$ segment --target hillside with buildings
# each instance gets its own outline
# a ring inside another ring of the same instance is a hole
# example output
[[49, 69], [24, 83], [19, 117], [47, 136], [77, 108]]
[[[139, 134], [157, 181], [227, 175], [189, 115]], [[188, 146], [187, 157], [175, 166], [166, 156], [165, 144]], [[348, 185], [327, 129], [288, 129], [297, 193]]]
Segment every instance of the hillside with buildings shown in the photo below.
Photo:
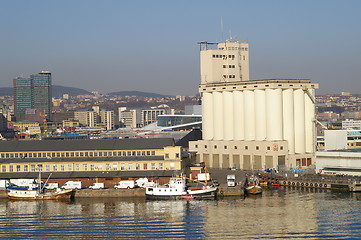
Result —
[[[90, 92], [83, 89], [78, 88], [61, 86], [57, 85], [52, 85], [52, 95], [55, 97], [59, 97], [63, 95], [63, 94], [67, 94], [71, 96], [83, 95], [87, 94], [91, 94]], [[13, 96], [13, 87], [1, 87], [0, 90], [0, 96]]]

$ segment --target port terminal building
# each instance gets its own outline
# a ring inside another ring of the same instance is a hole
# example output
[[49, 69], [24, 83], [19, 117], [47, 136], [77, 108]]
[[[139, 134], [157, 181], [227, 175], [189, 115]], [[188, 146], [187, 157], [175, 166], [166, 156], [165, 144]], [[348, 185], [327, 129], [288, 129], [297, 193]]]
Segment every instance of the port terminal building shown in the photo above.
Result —
[[356, 129], [351, 130], [347, 129], [342, 130], [324, 130], [324, 149], [316, 152], [317, 161], [316, 162], [316, 171], [322, 174], [339, 175], [344, 175], [361, 176], [361, 129], [356, 130]]

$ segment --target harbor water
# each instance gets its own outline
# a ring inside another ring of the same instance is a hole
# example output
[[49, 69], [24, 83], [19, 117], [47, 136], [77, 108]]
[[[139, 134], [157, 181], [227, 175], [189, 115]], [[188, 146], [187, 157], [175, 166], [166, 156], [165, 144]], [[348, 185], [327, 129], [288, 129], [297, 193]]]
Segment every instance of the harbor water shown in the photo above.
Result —
[[142, 198], [121, 199], [117, 198], [80, 198], [73, 201], [12, 201], [5, 199], [0, 199], [0, 239], [7, 239], [346, 239], [358, 239], [361, 235], [361, 193], [333, 192], [326, 190], [287, 188], [283, 187], [263, 190], [263, 195], [243, 198], [237, 197], [229, 197], [217, 200], [203, 201], [184, 200], [172, 201], [149, 201]]

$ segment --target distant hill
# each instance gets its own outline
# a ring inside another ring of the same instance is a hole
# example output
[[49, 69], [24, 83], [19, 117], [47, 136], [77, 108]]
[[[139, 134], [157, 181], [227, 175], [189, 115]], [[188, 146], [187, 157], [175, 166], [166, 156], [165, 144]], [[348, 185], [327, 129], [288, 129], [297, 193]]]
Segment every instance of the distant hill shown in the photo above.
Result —
[[[84, 95], [88, 94], [92, 94], [92, 93], [83, 89], [70, 87], [61, 86], [57, 85], [53, 85], [52, 88], [53, 93], [53, 97], [60, 97], [64, 94], [68, 94], [71, 96]], [[108, 95], [127, 96], [148, 97], [171, 97], [168, 95], [164, 95], [153, 93], [144, 92], [136, 91], [118, 91], [120, 92], [116, 92], [108, 93]], [[13, 94], [13, 88], [11, 87], [3, 87], [1, 88], [0, 89], [0, 96], [12, 96]]]
[[118, 91], [120, 92], [116, 92], [108, 93], [108, 95], [126, 96], [130, 96], [145, 97], [170, 97], [170, 95], [164, 95], [153, 93], [144, 92], [136, 91]]
[[83, 95], [92, 94], [92, 93], [83, 89], [70, 87], [66, 87], [57, 85], [53, 85], [52, 88], [53, 94], [52, 92], [53, 97], [60, 97], [64, 94], [68, 94], [71, 96]]
[[[69, 94], [70, 96], [74, 96], [87, 94], [91, 94], [91, 93], [83, 89], [77, 88], [60, 86], [56, 85], [54, 85], [52, 86], [53, 96], [56, 97], [60, 97], [64, 94]], [[0, 96], [12, 96], [13, 94], [13, 88], [11, 87], [3, 87], [1, 88], [0, 89]]]

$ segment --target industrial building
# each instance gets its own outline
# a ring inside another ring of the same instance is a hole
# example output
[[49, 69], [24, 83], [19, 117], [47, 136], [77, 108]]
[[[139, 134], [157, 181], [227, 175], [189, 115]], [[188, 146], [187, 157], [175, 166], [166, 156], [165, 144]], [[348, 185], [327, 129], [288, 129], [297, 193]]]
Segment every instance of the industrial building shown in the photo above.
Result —
[[317, 172], [322, 174], [337, 175], [344, 175], [361, 176], [361, 153], [360, 149], [342, 149], [344, 150], [323, 151], [319, 151], [316, 153], [317, 159], [316, 166]]
[[324, 141], [324, 150], [316, 152], [317, 161], [316, 162], [316, 168], [317, 172], [324, 174], [335, 174], [346, 175], [361, 176], [361, 153], [360, 149], [361, 145], [361, 130], [325, 130]]
[[56, 179], [59, 183], [64, 182], [70, 178], [74, 179], [78, 179], [86, 181], [90, 179], [104, 178], [102, 181], [108, 180], [113, 184], [121, 179], [133, 177], [169, 177], [180, 173], [183, 166], [181, 147], [176, 146], [172, 138], [159, 138], [155, 139], [107, 139], [85, 140], [52, 140], [30, 141], [0, 141], [0, 179], [21, 178], [36, 178], [39, 172], [45, 173], [42, 176], [48, 176], [52, 174], [51, 178]]
[[196, 153], [198, 162], [204, 162], [209, 168], [227, 168], [250, 169], [273, 168], [280, 170], [292, 168], [306, 167], [314, 164], [315, 158], [315, 94], [314, 90], [318, 88], [318, 84], [311, 83], [310, 80], [300, 79], [249, 80], [248, 43], [226, 41], [218, 44], [216, 49], [210, 48], [208, 43], [201, 43], [200, 59], [201, 63], [201, 81], [199, 89], [202, 99], [202, 122], [203, 140], [190, 143], [190, 151]]

